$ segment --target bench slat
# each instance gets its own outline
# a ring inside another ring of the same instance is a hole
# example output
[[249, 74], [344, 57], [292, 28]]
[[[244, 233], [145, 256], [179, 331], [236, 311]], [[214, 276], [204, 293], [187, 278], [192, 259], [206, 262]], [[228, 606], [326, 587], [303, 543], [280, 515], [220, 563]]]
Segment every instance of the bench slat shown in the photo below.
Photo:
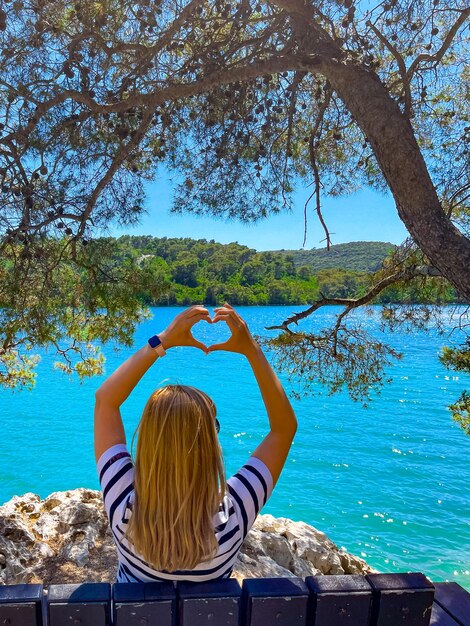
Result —
[[206, 626], [211, 623], [217, 626], [353, 626], [470, 626], [470, 594], [457, 583], [431, 583], [422, 573], [405, 574], [385, 574], [326, 576], [312, 576], [305, 578], [260, 578], [244, 579], [242, 589], [235, 579], [195, 583], [186, 582], [126, 583], [92, 583], [60, 585], [51, 585], [45, 595], [42, 584], [0, 585], [0, 622], [14, 626], [63, 626], [76, 623], [82, 626], [157, 626]]
[[370, 574], [365, 576], [373, 589], [372, 611], [371, 615], [370, 626], [429, 626], [434, 596], [434, 586], [422, 573], [399, 573], [397, 574]]
[[84, 583], [78, 584], [50, 585], [47, 597], [48, 615], [48, 626], [62, 626], [76, 623], [82, 626], [111, 626], [111, 586], [107, 583]]
[[43, 586], [39, 584], [17, 584], [0, 586], [0, 624], [7, 624], [10, 626], [42, 626], [43, 622], [42, 617], [42, 608]]
[[452, 582], [446, 582], [442, 583], [435, 583], [436, 592], [434, 600], [462, 626], [470, 626], [470, 594], [462, 587], [458, 583]]
[[431, 618], [430, 622], [430, 626], [461, 626], [458, 622], [453, 619], [440, 605], [435, 602], [433, 604]]
[[113, 626], [142, 626], [142, 624], [158, 624], [158, 626], [173, 626], [176, 622], [176, 592], [174, 586], [171, 582], [157, 582], [153, 583], [114, 583], [113, 588]]
[[328, 575], [326, 576], [310, 576], [306, 578], [306, 583], [310, 592], [311, 604], [310, 613], [312, 617], [312, 626], [368, 626], [370, 617], [372, 598], [372, 587], [362, 575]]
[[189, 582], [177, 582], [177, 587], [179, 610], [179, 626], [205, 626], [209, 623], [219, 626], [238, 626], [239, 620], [241, 593], [241, 587], [235, 579], [228, 579], [216, 581], [195, 583]]
[[10, 626], [42, 626], [42, 619], [35, 604], [26, 603], [17, 604], [13, 603], [7, 604], [0, 604], [0, 624], [7, 624]]
[[305, 626], [307, 622], [307, 617], [309, 597], [307, 586], [303, 580], [296, 578], [252, 578], [244, 579], [242, 590], [242, 610], [244, 622], [244, 626], [267, 626], [273, 624], [277, 626]]

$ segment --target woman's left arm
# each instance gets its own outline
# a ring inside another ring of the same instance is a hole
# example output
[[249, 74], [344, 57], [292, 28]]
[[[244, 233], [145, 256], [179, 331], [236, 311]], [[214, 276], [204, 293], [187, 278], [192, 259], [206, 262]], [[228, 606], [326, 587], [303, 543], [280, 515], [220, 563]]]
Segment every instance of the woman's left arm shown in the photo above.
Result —
[[[157, 360], [158, 355], [147, 343], [129, 358], [110, 376], [104, 382], [95, 393], [94, 430], [96, 462], [106, 450], [112, 446], [121, 443], [126, 443], [125, 433], [120, 412], [120, 406], [127, 398], [148, 369]], [[206, 346], [193, 338], [191, 331], [192, 326], [201, 320], [211, 322], [209, 312], [203, 306], [193, 306], [180, 313], [163, 332], [158, 335], [165, 350], [177, 346], [191, 346], [199, 348], [207, 352]]]

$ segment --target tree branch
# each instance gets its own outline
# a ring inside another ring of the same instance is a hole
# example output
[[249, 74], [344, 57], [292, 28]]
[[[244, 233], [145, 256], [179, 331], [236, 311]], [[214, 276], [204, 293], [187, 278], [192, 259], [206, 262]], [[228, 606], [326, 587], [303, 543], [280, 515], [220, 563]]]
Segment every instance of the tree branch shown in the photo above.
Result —
[[304, 207], [304, 238], [303, 245], [305, 245], [306, 237], [306, 224], [307, 208], [311, 199], [315, 194], [316, 200], [316, 210], [318, 218], [326, 234], [326, 238], [327, 250], [330, 250], [331, 242], [330, 234], [323, 217], [321, 210], [321, 196], [320, 189], [321, 183], [316, 159], [315, 148], [315, 138], [322, 122], [325, 114], [331, 101], [332, 93], [331, 88], [328, 88], [325, 94], [325, 99], [321, 106], [314, 126], [309, 137], [309, 157], [314, 176], [314, 180], [315, 186], [314, 191], [307, 200]]
[[371, 28], [378, 38], [391, 53], [396, 60], [401, 78], [404, 91], [404, 97], [405, 101], [404, 112], [407, 117], [409, 117], [411, 112], [411, 91], [410, 78], [407, 73], [406, 66], [403, 58], [395, 46], [391, 43], [388, 40], [376, 27], [369, 19], [366, 24]]
[[421, 54], [417, 56], [411, 64], [407, 72], [407, 80], [410, 82], [417, 68], [422, 61], [431, 61], [437, 63], [439, 63], [450, 46], [459, 29], [470, 15], [470, 8], [467, 8], [461, 11], [460, 15], [449, 31], [438, 51], [434, 55], [426, 54]]
[[284, 166], [283, 177], [283, 183], [286, 179], [286, 174], [288, 161], [291, 151], [291, 146], [293, 126], [293, 122], [296, 109], [297, 94], [298, 92], [299, 86], [306, 74], [305, 70], [304, 72], [295, 72], [294, 78], [291, 85], [291, 95], [288, 113], [288, 121], [286, 142]]
[[383, 279], [378, 283], [366, 294], [360, 298], [355, 299], [343, 298], [329, 298], [323, 297], [303, 312], [296, 313], [283, 322], [281, 325], [266, 327], [266, 330], [276, 330], [291, 331], [287, 327], [292, 324], [297, 324], [302, 319], [308, 317], [321, 307], [328, 305], [344, 305], [347, 310], [340, 315], [343, 317], [352, 310], [371, 302], [378, 294], [391, 285], [398, 282], [408, 281], [419, 276], [441, 276], [441, 273], [435, 268], [431, 266], [412, 266], [401, 270]]
[[81, 224], [77, 232], [76, 239], [83, 235], [86, 226], [86, 222], [90, 215], [94, 207], [99, 196], [106, 186], [111, 180], [118, 169], [126, 159], [130, 151], [137, 146], [142, 138], [145, 134], [151, 122], [154, 110], [148, 109], [143, 116], [141, 125], [127, 144], [122, 145], [115, 156], [111, 165], [106, 173], [99, 182], [92, 193], [88, 202], [86, 208], [81, 217]]
[[7, 143], [18, 138], [19, 134], [24, 141], [30, 135], [37, 125], [41, 117], [53, 108], [69, 100], [85, 106], [93, 113], [98, 114], [120, 113], [139, 107], [156, 107], [170, 100], [175, 100], [201, 94], [213, 89], [214, 87], [257, 78], [267, 74], [274, 74], [286, 71], [304, 70], [318, 73], [323, 62], [328, 62], [330, 59], [324, 59], [315, 54], [308, 55], [304, 54], [300, 55], [289, 54], [285, 57], [278, 55], [272, 58], [243, 66], [239, 66], [218, 70], [192, 82], [171, 84], [167, 87], [144, 94], [137, 92], [130, 93], [129, 97], [117, 103], [101, 104], [87, 94], [76, 90], [66, 89], [49, 100], [38, 104], [35, 113], [24, 128], [6, 135], [0, 139], [0, 143]]

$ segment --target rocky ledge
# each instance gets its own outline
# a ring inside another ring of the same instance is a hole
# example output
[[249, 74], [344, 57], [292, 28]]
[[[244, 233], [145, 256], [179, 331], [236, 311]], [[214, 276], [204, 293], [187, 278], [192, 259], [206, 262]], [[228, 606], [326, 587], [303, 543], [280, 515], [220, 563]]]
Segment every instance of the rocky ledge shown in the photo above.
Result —
[[[117, 555], [99, 491], [81, 489], [53, 493], [42, 501], [38, 495], [30, 493], [15, 497], [0, 507], [0, 584], [30, 583], [41, 582], [45, 584], [88, 581], [114, 582], [117, 569]], [[260, 514], [243, 545], [233, 574], [240, 581], [246, 577], [285, 577], [330, 574], [363, 574], [374, 571], [365, 561], [340, 549], [323, 533], [305, 523]]]

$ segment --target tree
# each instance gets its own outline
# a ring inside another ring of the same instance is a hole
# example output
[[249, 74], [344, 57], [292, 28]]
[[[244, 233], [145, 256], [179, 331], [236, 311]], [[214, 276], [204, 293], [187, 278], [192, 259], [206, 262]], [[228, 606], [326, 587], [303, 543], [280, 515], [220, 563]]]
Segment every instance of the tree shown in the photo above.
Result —
[[154, 283], [154, 274], [141, 267], [135, 258], [127, 258], [124, 253], [119, 261], [113, 257], [115, 250], [114, 242], [104, 239], [93, 241], [86, 247], [78, 250], [75, 262], [64, 256], [64, 242], [46, 239], [36, 248], [34, 260], [24, 254], [24, 248], [17, 244], [5, 248], [0, 261], [0, 278], [2, 285], [0, 304], [2, 343], [0, 350], [0, 384], [5, 387], [34, 386], [37, 357], [32, 351], [34, 347], [53, 346], [59, 359], [55, 365], [67, 373], [74, 371], [81, 377], [101, 373], [104, 360], [96, 342], [116, 341], [124, 345], [131, 345], [135, 326], [148, 316], [136, 294], [141, 291], [148, 294], [149, 299], [156, 299], [165, 287], [164, 282]]
[[[173, 208], [251, 221], [289, 208], [295, 181], [300, 177], [313, 185], [314, 210], [324, 227], [327, 245], [331, 238], [321, 212], [321, 193], [344, 194], [364, 184], [391, 188], [398, 212], [414, 241], [380, 273], [366, 298], [347, 303], [335, 329], [340, 332], [349, 311], [376, 296], [386, 286], [440, 274], [453, 285], [465, 302], [470, 302], [468, 136], [470, 131], [466, 101], [465, 28], [470, 9], [458, 0], [386, 0], [370, 7], [354, 0], [277, 0], [255, 3], [245, 0], [232, 4], [219, 0], [190, 0], [183, 4], [168, 0], [74, 0], [26, 0], [4, 4], [0, 12], [0, 35], [2, 39], [0, 98], [1, 113], [0, 180], [3, 196], [0, 224], [2, 256], [12, 265], [1, 274], [0, 299], [14, 321], [2, 335], [2, 367], [8, 372], [8, 354], [23, 347], [24, 318], [10, 292], [21, 276], [43, 284], [42, 297], [51, 304], [59, 275], [38, 261], [54, 235], [61, 243], [59, 266], [81, 268], [83, 244], [112, 219], [124, 225], [137, 222], [144, 209], [143, 184], [163, 160], [178, 172], [181, 180]], [[279, 324], [288, 341], [292, 319]], [[301, 314], [304, 318], [325, 302], [324, 298]], [[88, 307], [85, 297], [77, 295], [79, 306]], [[104, 277], [97, 269], [95, 283], [100, 285]]]
[[208, 276], [217, 277], [222, 281], [225, 282], [229, 281], [237, 272], [240, 268], [240, 265], [238, 261], [236, 251], [224, 250], [221, 249], [213, 254], [210, 258], [210, 261], [207, 268], [207, 272]]
[[241, 271], [241, 285], [253, 285], [262, 281], [266, 269], [264, 266], [259, 257], [251, 260], [243, 264]]
[[[451, 348], [447, 347], [443, 349], [440, 359], [443, 364], [456, 370], [470, 374], [470, 338], [467, 337], [466, 342], [461, 348]], [[470, 422], [469, 418], [470, 412], [470, 395], [465, 389], [458, 400], [449, 407], [453, 418], [470, 436]]]
[[333, 270], [323, 270], [318, 273], [318, 288], [320, 293], [326, 298], [347, 298], [352, 294], [358, 294], [366, 283], [367, 284], [369, 277], [357, 272], [353, 272]]
[[309, 280], [310, 279], [312, 275], [312, 271], [310, 267], [311, 266], [304, 265], [298, 268], [298, 275], [301, 279], [305, 280]]
[[191, 287], [197, 286], [198, 282], [197, 278], [198, 262], [197, 258], [191, 252], [181, 252], [178, 256], [172, 268], [172, 276], [175, 281], [183, 285]]

